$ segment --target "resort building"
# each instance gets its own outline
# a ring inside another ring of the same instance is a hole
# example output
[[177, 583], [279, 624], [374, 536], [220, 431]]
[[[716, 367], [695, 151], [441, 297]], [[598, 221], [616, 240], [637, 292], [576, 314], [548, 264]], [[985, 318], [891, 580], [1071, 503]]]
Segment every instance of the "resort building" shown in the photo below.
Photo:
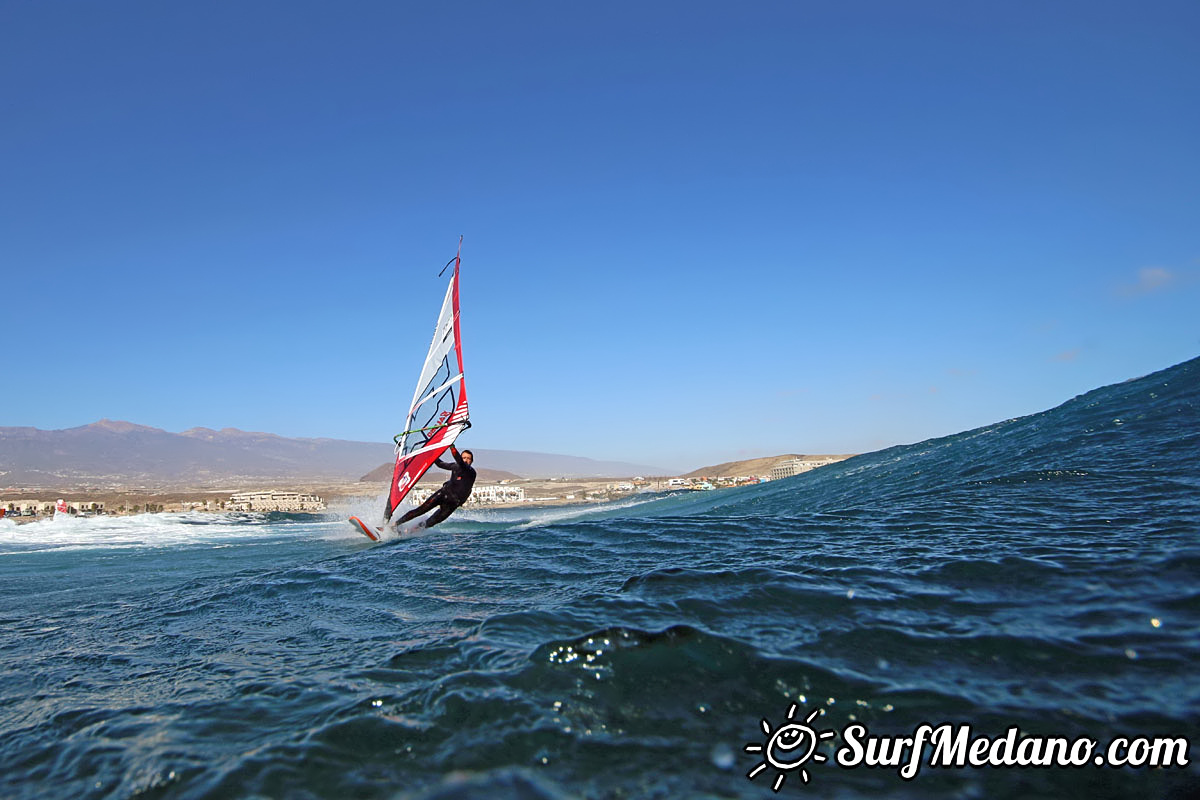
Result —
[[231, 496], [226, 508], [235, 511], [322, 511], [326, 509], [326, 505], [319, 496], [292, 492], [269, 491], [271, 492], [256, 492], [236, 493]]
[[[474, 487], [471, 495], [465, 506], [482, 505], [488, 505], [504, 503], [520, 503], [525, 501], [525, 489], [520, 487], [505, 485], [485, 485]], [[417, 488], [408, 495], [412, 502], [418, 505], [426, 500], [436, 489]]]
[[808, 459], [796, 458], [779, 463], [770, 470], [770, 480], [776, 480], [796, 475], [834, 462], [840, 459]]
[[474, 488], [468, 504], [481, 504], [514, 503], [525, 502], [525, 490], [521, 487], [502, 485], [487, 485]]

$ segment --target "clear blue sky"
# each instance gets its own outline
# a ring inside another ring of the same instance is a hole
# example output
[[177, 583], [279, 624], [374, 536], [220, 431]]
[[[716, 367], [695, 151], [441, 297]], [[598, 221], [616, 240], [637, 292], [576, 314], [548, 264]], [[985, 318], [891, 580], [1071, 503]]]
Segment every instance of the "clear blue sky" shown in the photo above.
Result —
[[468, 445], [565, 453], [680, 467], [783, 452], [856, 452], [941, 435], [1048, 408], [1082, 392], [1200, 355], [1200, 3], [1166, 2], [401, 3], [284, 2], [8, 2], [0, 6], [0, 284], [6, 383], [0, 391], [0, 424], [63, 428], [111, 417], [174, 430], [229, 426], [289, 435], [387, 441], [399, 430], [444, 288], [437, 272], [464, 233], [463, 334], [473, 428]]

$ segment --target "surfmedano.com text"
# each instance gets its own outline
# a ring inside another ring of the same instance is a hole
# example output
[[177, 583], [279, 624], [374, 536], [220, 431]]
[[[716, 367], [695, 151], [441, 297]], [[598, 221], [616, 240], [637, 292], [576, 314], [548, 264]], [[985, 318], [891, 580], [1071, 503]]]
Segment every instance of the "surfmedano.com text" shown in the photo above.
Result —
[[[1075, 738], [1029, 736], [1022, 738], [1016, 725], [1009, 727], [1003, 737], [973, 736], [970, 725], [919, 725], [911, 736], [872, 736], [863, 724], [850, 724], [842, 730], [843, 745], [837, 750], [836, 761], [842, 768], [867, 767], [897, 767], [900, 777], [907, 781], [917, 777], [923, 762], [934, 768], [995, 767], [1044, 767], [1051, 768], [1096, 766], [1121, 767], [1187, 767], [1189, 744], [1186, 738], [1137, 738], [1113, 737], [1102, 750], [1097, 750], [1099, 741], [1085, 737]], [[928, 759], [921, 758], [928, 751]]]

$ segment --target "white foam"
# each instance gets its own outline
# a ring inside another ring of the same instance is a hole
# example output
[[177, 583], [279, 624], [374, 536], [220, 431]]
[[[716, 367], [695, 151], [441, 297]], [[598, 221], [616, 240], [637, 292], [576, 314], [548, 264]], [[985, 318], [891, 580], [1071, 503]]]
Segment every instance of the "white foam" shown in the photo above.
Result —
[[[0, 556], [47, 550], [79, 549], [166, 548], [197, 545], [217, 546], [273, 540], [283, 537], [369, 542], [346, 520], [352, 514], [368, 520], [377, 518], [384, 499], [360, 498], [337, 505], [320, 518], [309, 521], [270, 520], [266, 513], [166, 512], [119, 516], [58, 516], [21, 524], [9, 519], [0, 519]], [[458, 510], [448, 521], [430, 531], [405, 529], [391, 533], [387, 538], [414, 538], [443, 530], [452, 532], [458, 523], [473, 529], [482, 526], [518, 530], [584, 519], [602, 518], [660, 499], [660, 495], [633, 496], [618, 502], [555, 506], [478, 507]]]
[[190, 545], [216, 545], [297, 534], [300, 528], [324, 538], [335, 533], [333, 521], [320, 520], [307, 523], [268, 524], [266, 514], [244, 513], [218, 514], [194, 512], [154, 513], [120, 516], [75, 517], [63, 515], [18, 525], [12, 520], [0, 520], [0, 555], [47, 549], [108, 549], [162, 547], [166, 548]]
[[562, 506], [526, 506], [491, 509], [479, 508], [468, 511], [460, 510], [455, 516], [465, 521], [497, 524], [502, 527], [522, 530], [529, 528], [584, 519], [601, 517], [661, 499], [659, 494], [647, 496], [633, 496], [617, 502], [578, 504]]

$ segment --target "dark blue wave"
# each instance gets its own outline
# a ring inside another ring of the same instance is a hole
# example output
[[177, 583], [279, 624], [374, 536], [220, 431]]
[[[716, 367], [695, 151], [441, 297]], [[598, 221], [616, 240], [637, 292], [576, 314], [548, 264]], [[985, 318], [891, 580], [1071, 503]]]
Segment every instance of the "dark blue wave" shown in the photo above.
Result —
[[[977, 733], [999, 736], [1012, 724], [1025, 733], [1109, 740], [1113, 736], [1200, 736], [1200, 359], [1144, 378], [1096, 390], [1043, 413], [919, 444], [896, 447], [759, 487], [669, 496], [544, 524], [452, 521], [426, 536], [374, 548], [330, 520], [253, 518], [240, 526], [195, 526], [187, 544], [125, 548], [7, 548], [0, 568], [0, 797], [770, 797], [769, 779], [745, 777], [759, 758], [742, 747], [763, 740], [762, 721], [780, 726], [791, 705], [824, 712], [813, 725], [836, 731], [856, 721], [875, 731], [909, 735], [918, 723], [969, 723]], [[782, 792], [850, 797], [1173, 797], [1197, 788], [1189, 769], [928, 770], [906, 783], [891, 769], [841, 769], [831, 762], [809, 764], [810, 787], [791, 773]]]

